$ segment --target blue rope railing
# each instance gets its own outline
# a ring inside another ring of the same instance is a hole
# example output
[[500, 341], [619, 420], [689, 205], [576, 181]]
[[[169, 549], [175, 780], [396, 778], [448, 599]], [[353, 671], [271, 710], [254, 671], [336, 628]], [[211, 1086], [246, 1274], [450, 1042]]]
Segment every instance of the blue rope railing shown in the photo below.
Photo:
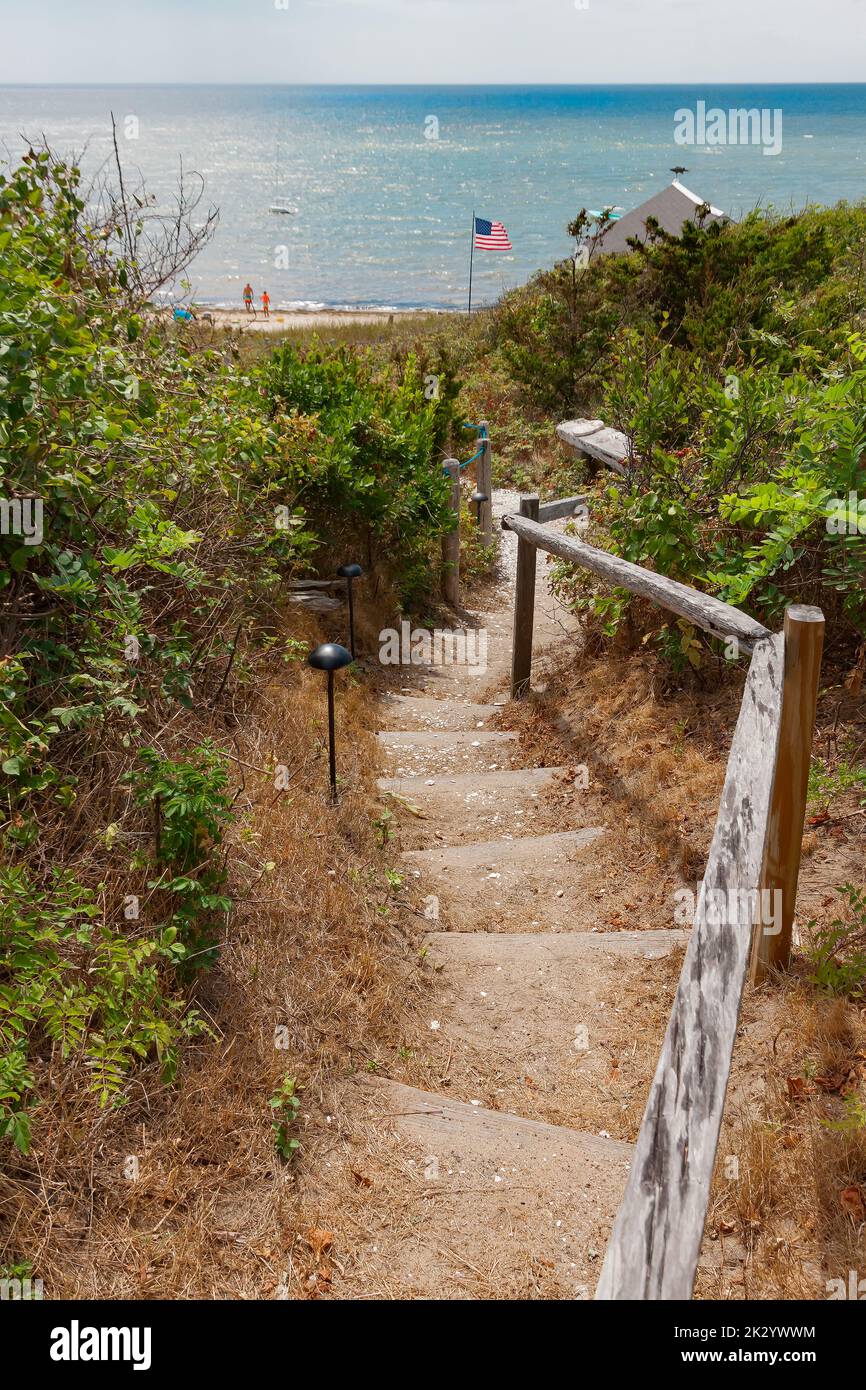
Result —
[[[464, 423], [461, 428], [475, 430], [478, 434], [482, 442], [476, 453], [464, 462], [460, 463], [460, 470], [462, 471], [483, 454], [486, 441], [488, 437], [486, 424], [480, 424]], [[443, 466], [443, 473], [448, 472]]]
[[478, 449], [474, 455], [464, 462], [460, 464], [461, 471], [483, 454], [484, 450], [484, 444]]

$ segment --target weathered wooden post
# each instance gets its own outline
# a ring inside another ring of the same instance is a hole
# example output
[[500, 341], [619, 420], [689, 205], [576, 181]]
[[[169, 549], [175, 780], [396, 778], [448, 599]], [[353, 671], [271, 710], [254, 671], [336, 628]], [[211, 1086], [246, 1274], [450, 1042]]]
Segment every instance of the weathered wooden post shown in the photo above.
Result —
[[771, 798], [767, 839], [761, 882], [761, 901], [769, 902], [769, 910], [754, 928], [751, 963], [751, 981], [759, 984], [773, 968], [787, 968], [790, 959], [811, 753], [825, 622], [822, 611], [815, 606], [795, 605], [786, 608], [784, 622], [785, 644], [781, 720], [776, 768]]
[[451, 507], [455, 515], [455, 524], [454, 529], [444, 534], [442, 540], [442, 559], [443, 563], [442, 592], [444, 600], [452, 606], [458, 606], [460, 593], [459, 582], [460, 536], [460, 466], [458, 460], [450, 459], [445, 461], [444, 468], [451, 480]]
[[492, 544], [493, 536], [492, 445], [487, 428], [487, 421], [482, 421], [479, 426], [484, 432], [481, 442], [482, 452], [478, 461], [476, 476], [478, 490], [486, 495], [488, 500], [480, 505], [480, 530], [482, 542], [486, 548]]
[[[511, 695], [513, 699], [525, 695], [529, 688], [531, 673], [537, 548], [522, 538], [518, 538], [512, 655]], [[523, 495], [520, 500], [519, 515], [537, 522], [539, 509], [539, 494]]]

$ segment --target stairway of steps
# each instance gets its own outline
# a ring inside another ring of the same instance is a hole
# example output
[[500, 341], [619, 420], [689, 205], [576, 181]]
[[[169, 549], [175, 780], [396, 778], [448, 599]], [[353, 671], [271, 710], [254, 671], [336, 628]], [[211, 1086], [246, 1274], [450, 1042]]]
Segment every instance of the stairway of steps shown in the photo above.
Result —
[[[591, 1298], [612, 1223], [623, 1192], [632, 1149], [601, 1127], [581, 1129], [575, 1118], [590, 1115], [613, 1074], [629, 1079], [629, 989], [688, 939], [684, 930], [605, 930], [598, 915], [609, 874], [598, 856], [607, 831], [596, 800], [576, 782], [574, 768], [527, 766], [516, 734], [499, 728], [510, 661], [514, 536], [504, 534], [504, 576], [495, 613], [472, 616], [488, 628], [488, 669], [483, 677], [464, 668], [413, 670], [414, 686], [381, 702], [379, 790], [399, 825], [405, 879], [413, 900], [424, 903], [429, 931], [419, 930], [419, 944], [434, 981], [429, 1036], [418, 1042], [435, 1064], [436, 1087], [421, 1091], [377, 1075], [362, 1079], [368, 1127], [348, 1145], [388, 1178], [367, 1199], [368, 1228], [361, 1257], [344, 1273], [343, 1296], [361, 1296], [371, 1288], [393, 1298]], [[549, 596], [539, 562], [535, 620], [540, 645], [571, 634], [568, 617]], [[634, 1114], [643, 1111], [647, 1081], [644, 1075], [634, 1085]]]
[[444, 1091], [438, 1095], [379, 1078], [364, 1081], [370, 1118], [367, 1142], [381, 1168], [393, 1165], [387, 1213], [371, 1214], [366, 1258], [344, 1274], [343, 1296], [364, 1296], [372, 1287], [395, 1298], [486, 1299], [505, 1296], [580, 1299], [591, 1298], [613, 1217], [625, 1187], [631, 1153], [631, 1145], [455, 1100]]

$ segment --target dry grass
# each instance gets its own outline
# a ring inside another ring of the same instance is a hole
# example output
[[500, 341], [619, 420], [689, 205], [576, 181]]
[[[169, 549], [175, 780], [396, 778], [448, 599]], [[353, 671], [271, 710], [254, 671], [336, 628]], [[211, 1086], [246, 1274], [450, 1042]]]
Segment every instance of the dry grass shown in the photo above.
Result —
[[[229, 719], [200, 713], [172, 731], [177, 743], [220, 736], [237, 768], [233, 865], [235, 910], [218, 963], [195, 991], [214, 1035], [187, 1048], [177, 1086], [166, 1090], [147, 1069], [130, 1084], [125, 1108], [102, 1113], [59, 1068], [51, 1078], [50, 1105], [40, 1113], [32, 1156], [9, 1165], [0, 1182], [1, 1264], [29, 1263], [50, 1297], [225, 1298], [329, 1296], [334, 1269], [350, 1271], [347, 1287], [359, 1288], [352, 1250], [373, 1247], [383, 1220], [392, 1231], [412, 1222], [401, 1164], [366, 1187], [363, 1149], [354, 1163], [345, 1099], [352, 1077], [371, 1069], [435, 1090], [440, 1082], [432, 1058], [414, 1045], [426, 1033], [430, 976], [418, 967], [419, 922], [405, 891], [385, 877], [394, 853], [374, 827], [382, 808], [369, 791], [376, 763], [369, 718], [378, 675], [342, 676], [338, 712], [342, 801], [336, 810], [327, 800], [323, 684], [301, 664], [261, 669], [258, 694]], [[845, 1090], [864, 1092], [866, 1016], [856, 1005], [816, 996], [801, 961], [796, 972], [746, 995], [697, 1294], [703, 1297], [825, 1297], [826, 1280], [866, 1272], [866, 1245], [856, 1200], [866, 1192], [866, 1138], [827, 1127], [842, 1117]], [[672, 889], [701, 875], [741, 689], [736, 679], [712, 689], [665, 690], [650, 656], [619, 654], [596, 661], [569, 653], [543, 693], [508, 712], [508, 723], [520, 731], [526, 763], [587, 763], [593, 792], [586, 818], [605, 817], [611, 830], [603, 853], [611, 881], [599, 908], [599, 927], [670, 926]], [[612, 1059], [632, 1050], [626, 1085], [613, 1065], [604, 1092], [565, 1120], [575, 1127], [635, 1137], [680, 964], [676, 955], [647, 965], [614, 1000], [620, 1012], [607, 1043]], [[800, 895], [820, 919], [835, 905], [831, 886], [862, 872], [862, 819], [831, 819], [811, 827]], [[300, 1156], [289, 1166], [275, 1156], [268, 1100], [286, 1074], [301, 1084]], [[836, 692], [821, 703], [819, 747], [840, 739], [853, 714]], [[543, 1282], [518, 1293], [467, 1269], [467, 1289], [482, 1297], [561, 1295]], [[363, 1296], [393, 1296], [386, 1270], [369, 1267]], [[278, 760], [293, 768], [290, 790], [277, 794], [266, 769]], [[368, 643], [379, 627], [378, 611], [362, 608], [358, 624]], [[310, 620], [298, 619], [296, 635], [312, 639]], [[126, 1177], [130, 1156], [138, 1160], [138, 1181]]]
[[[850, 1091], [866, 1099], [866, 1018], [854, 1004], [815, 993], [804, 961], [796, 959], [792, 973], [746, 996], [719, 1149], [710, 1233], [733, 1232], [749, 1255], [736, 1279], [720, 1290], [725, 1297], [826, 1298], [828, 1281], [866, 1267], [866, 1247], [862, 1203], [866, 1187], [866, 1130], [843, 1133], [834, 1127], [845, 1115], [844, 1095]], [[721, 1296], [705, 1279], [698, 1287], [707, 1296]]]
[[[828, 1279], [866, 1276], [866, 1128], [845, 1133], [831, 1127], [843, 1118], [846, 1091], [866, 1100], [866, 1011], [855, 1001], [827, 998], [811, 986], [806, 959], [797, 954], [792, 972], [745, 996], [697, 1288], [698, 1297], [826, 1298]], [[693, 887], [702, 875], [741, 694], [741, 676], [734, 674], [714, 685], [691, 681], [682, 689], [670, 689], [649, 653], [607, 652], [601, 659], [568, 653], [551, 670], [545, 690], [505, 716], [538, 762], [586, 762], [597, 801], [587, 814], [608, 815], [603, 854], [617, 872], [609, 894], [607, 927], [670, 926], [672, 891], [684, 881]], [[837, 908], [835, 888], [847, 880], [862, 884], [864, 818], [855, 813], [856, 797], [848, 795], [816, 815], [806, 833], [798, 902], [806, 945], [808, 919], [824, 924]], [[672, 956], [642, 972], [654, 996], [629, 1000], [628, 1032], [636, 1044], [635, 1071], [647, 1084], [631, 1108], [621, 1094], [615, 1133], [635, 1137], [679, 970], [679, 957]], [[830, 762], [864, 738], [862, 700], [829, 683], [820, 698], [815, 747]], [[571, 1121], [587, 1129], [611, 1118], [612, 1087]]]
[[[392, 856], [373, 825], [381, 810], [368, 791], [376, 759], [369, 730], [370, 681], [341, 672], [337, 709], [342, 800], [335, 809], [328, 799], [324, 682], [301, 662], [260, 671], [257, 693], [227, 715], [201, 710], [174, 726], [166, 753], [210, 735], [227, 748], [237, 775], [230, 864], [235, 905], [217, 964], [195, 986], [193, 1001], [208, 1022], [213, 1036], [187, 1046], [176, 1085], [163, 1087], [153, 1066], [142, 1068], [126, 1088], [127, 1104], [104, 1112], [82, 1090], [80, 1075], [56, 1065], [48, 1078], [49, 1101], [37, 1114], [32, 1153], [9, 1162], [0, 1181], [1, 1265], [29, 1264], [50, 1298], [243, 1298], [277, 1296], [290, 1267], [302, 1279], [308, 1255], [298, 1196], [314, 1135], [328, 1128], [324, 1098], [330, 1080], [365, 1069], [371, 1058], [396, 1056], [423, 981], [407, 941], [408, 905], [385, 875]], [[288, 1166], [275, 1155], [268, 1101], [285, 1075], [301, 1086], [300, 1156]], [[270, 768], [278, 761], [292, 769], [289, 790], [276, 792]], [[309, 619], [298, 617], [295, 636], [313, 637]], [[360, 628], [373, 629], [379, 617], [361, 608]]]

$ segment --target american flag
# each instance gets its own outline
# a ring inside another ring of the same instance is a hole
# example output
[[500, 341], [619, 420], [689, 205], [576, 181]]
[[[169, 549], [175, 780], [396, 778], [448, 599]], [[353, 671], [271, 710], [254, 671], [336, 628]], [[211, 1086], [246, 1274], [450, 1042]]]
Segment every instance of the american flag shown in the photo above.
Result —
[[506, 228], [500, 222], [488, 220], [475, 216], [475, 228], [474, 245], [476, 249], [496, 251], [509, 251], [513, 249]]

